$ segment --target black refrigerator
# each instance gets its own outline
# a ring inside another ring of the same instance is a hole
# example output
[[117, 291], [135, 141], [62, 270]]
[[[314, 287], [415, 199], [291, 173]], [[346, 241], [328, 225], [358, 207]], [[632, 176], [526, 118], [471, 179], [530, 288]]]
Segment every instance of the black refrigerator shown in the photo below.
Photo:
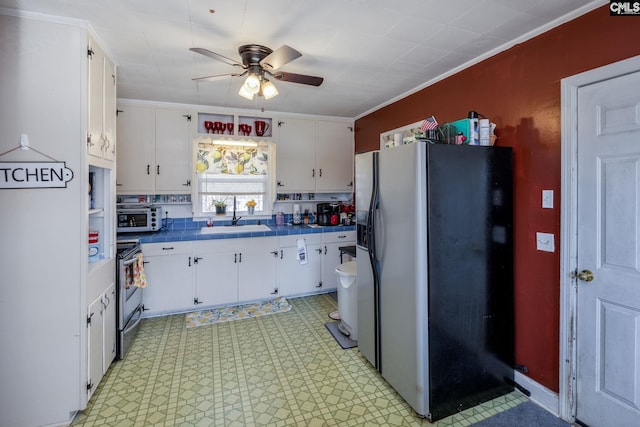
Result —
[[418, 414], [434, 421], [509, 392], [513, 390], [513, 249], [512, 150], [507, 147], [463, 146], [418, 142], [356, 156], [357, 275], [359, 350]]

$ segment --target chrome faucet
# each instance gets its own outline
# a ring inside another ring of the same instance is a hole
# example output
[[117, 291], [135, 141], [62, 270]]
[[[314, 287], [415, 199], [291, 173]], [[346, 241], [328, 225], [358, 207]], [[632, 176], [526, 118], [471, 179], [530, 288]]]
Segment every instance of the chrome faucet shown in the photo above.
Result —
[[233, 211], [232, 226], [236, 226], [238, 222], [242, 217], [236, 217], [236, 197], [234, 194], [233, 201]]

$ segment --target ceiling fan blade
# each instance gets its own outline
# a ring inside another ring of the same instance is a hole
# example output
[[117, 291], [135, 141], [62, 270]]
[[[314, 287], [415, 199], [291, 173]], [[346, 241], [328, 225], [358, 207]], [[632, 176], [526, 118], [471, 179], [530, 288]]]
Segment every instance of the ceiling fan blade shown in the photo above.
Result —
[[296, 59], [302, 55], [301, 53], [287, 45], [284, 45], [279, 48], [271, 53], [260, 61], [260, 65], [265, 68], [269, 70], [276, 70], [282, 66]]
[[291, 73], [278, 71], [272, 74], [275, 79], [282, 81], [290, 82], [315, 86], [320, 86], [324, 79], [320, 77]]
[[211, 58], [217, 60], [221, 61], [230, 65], [237, 66], [244, 68], [244, 66], [236, 61], [225, 56], [211, 51], [207, 49], [201, 48], [190, 48], [191, 51], [198, 53]]
[[238, 77], [243, 75], [247, 73], [246, 72], [244, 73], [239, 74], [235, 73], [232, 74], [232, 73], [216, 75], [194, 78], [191, 80], [198, 82], [204, 82], [217, 80], [224, 77]]

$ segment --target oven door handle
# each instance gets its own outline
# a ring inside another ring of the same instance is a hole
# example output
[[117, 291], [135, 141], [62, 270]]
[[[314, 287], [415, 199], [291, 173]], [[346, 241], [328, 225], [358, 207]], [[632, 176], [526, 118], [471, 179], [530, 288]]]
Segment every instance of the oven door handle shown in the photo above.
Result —
[[136, 312], [140, 313], [136, 321], [132, 324], [127, 327], [123, 332], [125, 334], [129, 333], [132, 330], [141, 322], [142, 318], [142, 311], [143, 309], [141, 304], [135, 311], [134, 314], [131, 319], [135, 316], [135, 312]]
[[124, 261], [123, 266], [128, 266], [136, 262], [137, 260], [137, 256], [127, 261]]

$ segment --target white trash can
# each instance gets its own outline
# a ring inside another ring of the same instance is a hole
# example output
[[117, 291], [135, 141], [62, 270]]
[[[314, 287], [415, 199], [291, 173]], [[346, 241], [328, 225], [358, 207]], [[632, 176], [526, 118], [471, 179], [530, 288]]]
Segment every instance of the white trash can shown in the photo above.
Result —
[[338, 277], [338, 287], [337, 292], [339, 313], [341, 320], [339, 328], [342, 333], [348, 336], [353, 340], [357, 340], [357, 294], [356, 275], [357, 269], [355, 261], [349, 261], [339, 265], [336, 269]]

